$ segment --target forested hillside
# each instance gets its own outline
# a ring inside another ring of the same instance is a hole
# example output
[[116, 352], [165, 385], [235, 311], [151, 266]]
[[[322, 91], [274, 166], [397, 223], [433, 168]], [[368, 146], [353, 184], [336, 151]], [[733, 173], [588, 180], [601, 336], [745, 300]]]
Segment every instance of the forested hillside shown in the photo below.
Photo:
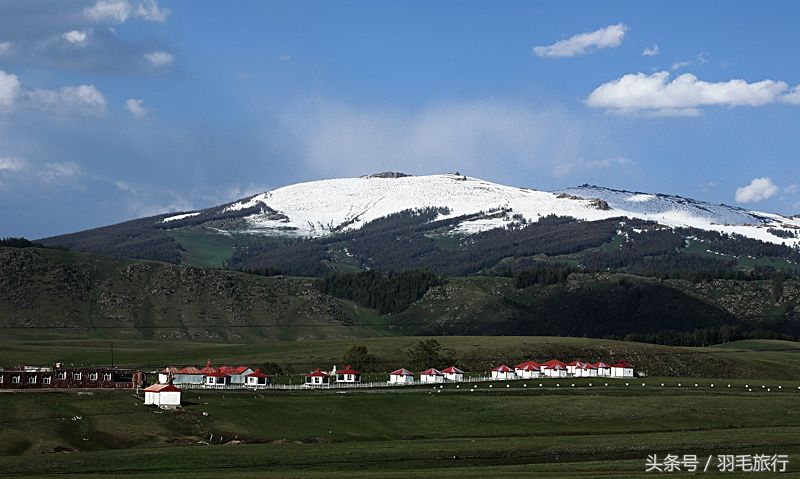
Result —
[[335, 338], [380, 335], [550, 335], [629, 339], [668, 344], [703, 345], [749, 337], [797, 339], [800, 335], [800, 281], [779, 274], [768, 280], [697, 280], [644, 278], [620, 273], [587, 273], [568, 266], [546, 265], [509, 275], [445, 277], [421, 270], [385, 274], [374, 271], [330, 274], [320, 279], [258, 275], [112, 258], [40, 248], [0, 248], [0, 327], [6, 337], [35, 338], [57, 337], [158, 338], [230, 340]]

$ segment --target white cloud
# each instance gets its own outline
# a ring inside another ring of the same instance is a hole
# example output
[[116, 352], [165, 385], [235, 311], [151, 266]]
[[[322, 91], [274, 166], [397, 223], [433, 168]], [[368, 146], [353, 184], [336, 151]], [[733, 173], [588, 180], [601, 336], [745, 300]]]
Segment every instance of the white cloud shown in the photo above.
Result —
[[17, 76], [6, 72], [0, 69], [0, 112], [4, 108], [9, 108], [13, 106], [20, 93], [22, 90], [22, 86]]
[[285, 62], [285, 61], [289, 61], [291, 58], [291, 56], [287, 53], [284, 52], [279, 55], [279, 60]]
[[161, 23], [165, 21], [171, 10], [167, 8], [160, 8], [155, 0], [151, 0], [143, 4], [142, 2], [136, 7], [135, 16], [138, 18], [146, 21], [157, 22]]
[[7, 42], [0, 42], [0, 56], [4, 56], [10, 53], [12, 45], [11, 43], [6, 41]]
[[161, 67], [169, 65], [173, 63], [174, 59], [173, 55], [167, 52], [158, 50], [144, 55], [144, 58], [154, 67]]
[[17, 157], [9, 156], [0, 157], [0, 173], [13, 172], [19, 171], [25, 168], [26, 164], [25, 160]]
[[78, 30], [73, 30], [63, 34], [62, 38], [69, 43], [78, 46], [82, 46], [86, 45], [88, 39], [89, 33], [87, 30], [80, 31]]
[[696, 55], [695, 60], [677, 61], [673, 62], [670, 68], [673, 71], [675, 71], [689, 66], [695, 64], [703, 65], [709, 63], [708, 56], [707, 52], [701, 52]]
[[791, 91], [782, 97], [782, 101], [786, 103], [791, 105], [800, 106], [800, 85], [794, 87]]
[[587, 105], [594, 108], [602, 108], [621, 113], [634, 113], [641, 112], [661, 116], [691, 116], [700, 114], [700, 107], [714, 105], [731, 107], [742, 106], [760, 106], [780, 101], [788, 88], [787, 83], [780, 81], [766, 80], [750, 83], [740, 79], [736, 79], [725, 82], [708, 82], [702, 81], [692, 74], [683, 74], [671, 80], [669, 72], [663, 71], [648, 75], [643, 73], [629, 74], [613, 81], [602, 84], [593, 91], [586, 100]]
[[779, 192], [779, 188], [768, 177], [754, 178], [748, 185], [737, 188], [735, 195], [735, 199], [737, 203], [750, 203], [759, 202], [770, 198]]
[[615, 25], [610, 25], [595, 31], [575, 35], [567, 39], [559, 41], [553, 44], [545, 46], [537, 46], [533, 48], [533, 52], [539, 57], [548, 58], [571, 57], [587, 53], [598, 49], [618, 47], [621, 43], [628, 28], [625, 24], [620, 23]]
[[25, 92], [28, 102], [35, 108], [63, 114], [75, 113], [89, 115], [100, 116], [105, 114], [106, 100], [102, 93], [92, 85], [65, 86], [57, 90], [47, 90], [43, 89], [29, 90]]
[[787, 194], [795, 194], [800, 193], [800, 187], [796, 184], [792, 184], [783, 188], [783, 192]]
[[647, 47], [642, 51], [641, 55], [646, 56], [655, 56], [659, 55], [660, 52], [659, 47], [656, 43], [654, 45]]
[[119, 23], [123, 23], [130, 19], [136, 19], [153, 22], [164, 22], [171, 11], [166, 8], [160, 8], [156, 0], [151, 0], [144, 3], [140, 3], [135, 6], [127, 0], [99, 0], [92, 6], [84, 9], [84, 14], [91, 19], [95, 21], [109, 21]]
[[670, 69], [673, 71], [680, 70], [678, 69], [684, 68], [692, 64], [694, 62], [690, 61], [676, 61], [671, 65]]
[[91, 19], [97, 21], [102, 21], [107, 20], [114, 21], [118, 23], [123, 23], [129, 18], [132, 12], [132, 8], [129, 2], [125, 0], [99, 0], [91, 7], [87, 7], [84, 11], [85, 15]]
[[[357, 108], [339, 103], [313, 102], [282, 114], [281, 121], [286, 130], [276, 132], [269, 139], [270, 143], [289, 150], [288, 155], [296, 155], [308, 170], [319, 176], [355, 176], [383, 170], [400, 170], [419, 174], [457, 171], [511, 183], [524, 173], [533, 173], [543, 177], [563, 176], [572, 172], [580, 173], [579, 168], [589, 157], [614, 158], [617, 153], [602, 126], [587, 125], [559, 109], [534, 109], [515, 102], [492, 100], [460, 102], [433, 104], [411, 112], [398, 109], [376, 108]], [[597, 163], [591, 165], [596, 169], [604, 166]]]
[[17, 181], [28, 182], [51, 183], [64, 180], [72, 179], [81, 175], [81, 168], [77, 163], [71, 162], [53, 162], [36, 165], [25, 159], [11, 156], [0, 157], [0, 177], [9, 177], [13, 176]]
[[138, 118], [143, 118], [147, 116], [150, 110], [150, 109], [144, 106], [144, 101], [140, 99], [127, 99], [124, 105], [127, 110], [134, 116]]
[[47, 163], [37, 168], [36, 175], [38, 179], [44, 183], [51, 183], [75, 178], [81, 174], [80, 166], [76, 163], [72, 162], [55, 162], [51, 163]]

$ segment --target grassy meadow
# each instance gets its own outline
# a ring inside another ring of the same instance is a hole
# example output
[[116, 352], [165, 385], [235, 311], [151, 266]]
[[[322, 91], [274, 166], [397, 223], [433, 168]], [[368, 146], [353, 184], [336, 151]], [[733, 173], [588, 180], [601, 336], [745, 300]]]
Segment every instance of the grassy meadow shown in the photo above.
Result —
[[[577, 351], [637, 359], [647, 354], [660, 359], [685, 356], [725, 366], [700, 376], [652, 376], [628, 380], [592, 378], [523, 380], [507, 382], [353, 390], [229, 392], [185, 391], [183, 410], [166, 412], [143, 406], [135, 391], [0, 392], [0, 475], [11, 477], [123, 477], [127, 478], [212, 477], [270, 478], [275, 477], [468, 477], [652, 477], [644, 472], [648, 454], [695, 454], [703, 459], [716, 454], [789, 454], [792, 472], [800, 469], [800, 344], [778, 341], [746, 341], [707, 348], [679, 348], [577, 338], [527, 337], [439, 337], [443, 346], [464, 356], [496, 359], [526, 352], [540, 358], [554, 351]], [[326, 367], [337, 362], [353, 340], [233, 344], [145, 341], [114, 342], [115, 362], [133, 367], [156, 368], [168, 364], [198, 364], [209, 356], [217, 363], [275, 363], [300, 367], [312, 363]], [[0, 364], [41, 363], [57, 360], [85, 364], [106, 364], [111, 355], [108, 342], [77, 340], [0, 342]], [[384, 362], [402, 364], [405, 348], [421, 338], [366, 338], [353, 343], [364, 344]], [[386, 380], [384, 375], [375, 373], [371, 378]]]

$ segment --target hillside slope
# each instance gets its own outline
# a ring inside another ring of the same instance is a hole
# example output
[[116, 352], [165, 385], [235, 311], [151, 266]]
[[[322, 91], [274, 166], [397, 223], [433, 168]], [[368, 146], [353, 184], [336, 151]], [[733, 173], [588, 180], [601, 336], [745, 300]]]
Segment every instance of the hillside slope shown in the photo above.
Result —
[[615, 273], [573, 273], [565, 283], [537, 284], [517, 289], [512, 278], [477, 276], [447, 279], [442, 285], [431, 287], [417, 300], [398, 311], [385, 315], [317, 291], [312, 278], [267, 277], [227, 271], [202, 269], [152, 262], [121, 260], [95, 255], [34, 248], [0, 248], [0, 325], [4, 335], [23, 338], [106, 337], [240, 341], [263, 339], [293, 340], [388, 335], [550, 335], [625, 338], [671, 344], [707, 344], [743, 337], [800, 337], [800, 281], [789, 279], [782, 282], [721, 280], [698, 282], [650, 279]]
[[379, 315], [347, 302], [323, 295], [312, 288], [310, 280], [299, 278], [268, 278], [232, 272], [175, 266], [163, 263], [121, 260], [88, 254], [70, 253], [55, 250], [0, 248], [0, 326], [16, 328], [3, 331], [5, 335], [27, 335], [31, 337], [64, 336], [84, 336], [231, 340], [253, 338], [276, 339], [312, 339], [383, 334], [381, 327], [346, 327], [364, 321], [375, 323]]

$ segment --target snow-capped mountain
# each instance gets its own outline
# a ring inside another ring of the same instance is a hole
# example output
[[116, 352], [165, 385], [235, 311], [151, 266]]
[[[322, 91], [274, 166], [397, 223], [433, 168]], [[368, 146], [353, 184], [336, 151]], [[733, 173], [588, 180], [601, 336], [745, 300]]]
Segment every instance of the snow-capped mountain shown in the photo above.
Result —
[[[647, 220], [674, 227], [686, 226], [728, 233], [734, 233], [773, 243], [797, 244], [800, 219], [704, 202], [676, 196], [623, 191], [587, 185], [553, 192], [506, 186], [479, 179], [452, 174], [413, 176], [398, 174], [380, 174], [356, 178], [332, 179], [295, 184], [269, 191], [213, 209], [217, 215], [241, 216], [235, 230], [256, 234], [316, 237], [359, 228], [369, 222], [403, 210], [436, 207], [448, 208], [436, 219], [445, 219], [482, 212], [497, 211], [501, 213], [463, 221], [455, 227], [456, 232], [468, 234], [506, 226], [513, 222], [534, 222], [546, 215], [569, 216], [590, 221], [622, 216]], [[192, 218], [212, 210], [187, 212], [163, 218], [166, 223]]]

